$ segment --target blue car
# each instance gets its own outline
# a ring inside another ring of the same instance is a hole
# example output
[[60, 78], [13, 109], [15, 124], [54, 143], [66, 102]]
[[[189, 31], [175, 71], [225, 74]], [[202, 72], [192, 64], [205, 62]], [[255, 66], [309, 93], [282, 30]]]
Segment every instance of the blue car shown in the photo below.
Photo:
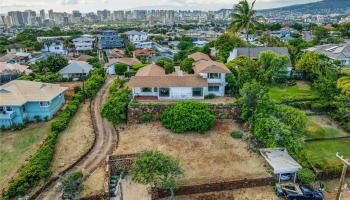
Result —
[[278, 196], [281, 197], [282, 197], [288, 200], [323, 200], [324, 198], [323, 192], [320, 190], [316, 190], [306, 186], [299, 186], [295, 184], [276, 184], [275, 186], [275, 190]]

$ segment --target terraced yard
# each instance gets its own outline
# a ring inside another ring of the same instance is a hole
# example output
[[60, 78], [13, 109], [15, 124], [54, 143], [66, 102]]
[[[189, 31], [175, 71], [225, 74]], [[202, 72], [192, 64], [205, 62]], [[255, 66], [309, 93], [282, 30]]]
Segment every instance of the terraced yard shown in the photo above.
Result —
[[28, 124], [27, 127], [22, 130], [18, 131], [5, 131], [0, 133], [0, 188], [14, 176], [17, 171], [25, 162], [37, 149], [50, 131], [50, 126], [51, 122], [40, 122], [36, 123]]
[[124, 131], [120, 132], [119, 146], [114, 152], [115, 155], [119, 155], [137, 153], [147, 150], [157, 150], [171, 155], [178, 159], [185, 172], [185, 176], [181, 180], [182, 185], [202, 184], [206, 183], [245, 179], [246, 178], [256, 178], [271, 177], [264, 165], [266, 164], [263, 158], [257, 154], [249, 150], [247, 142], [238, 139], [234, 139], [230, 136], [230, 132], [237, 130], [242, 131], [237, 123], [229, 119], [228, 121], [217, 123], [215, 127], [202, 135], [194, 133], [180, 134], [173, 134], [170, 130], [166, 129], [158, 122], [128, 126]]
[[306, 138], [330, 138], [339, 137], [350, 136], [347, 132], [343, 129], [333, 120], [327, 116], [325, 115], [321, 115], [323, 116], [309, 116], [309, 121], [306, 128]]
[[326, 170], [340, 169], [342, 166], [341, 162], [337, 159], [336, 155], [337, 151], [346, 157], [350, 157], [350, 139], [338, 139], [336, 140], [317, 141], [307, 142], [306, 145], [306, 150], [307, 156], [310, 162], [319, 169]]
[[319, 97], [319, 93], [311, 88], [310, 84], [308, 82], [302, 81], [297, 81], [295, 86], [288, 86], [284, 84], [280, 84], [271, 86], [269, 92], [269, 94], [272, 100], [279, 103], [280, 102], [284, 100], [293, 99], [295, 98], [300, 99], [310, 99], [317, 98]]

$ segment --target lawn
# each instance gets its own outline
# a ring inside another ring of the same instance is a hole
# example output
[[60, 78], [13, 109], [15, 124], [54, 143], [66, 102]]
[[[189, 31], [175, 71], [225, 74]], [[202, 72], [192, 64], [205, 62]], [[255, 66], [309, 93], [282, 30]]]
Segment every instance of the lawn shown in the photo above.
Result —
[[219, 123], [211, 130], [202, 135], [194, 133], [180, 134], [175, 134], [164, 128], [160, 122], [156, 122], [145, 124], [132, 125], [128, 127], [120, 133], [120, 138], [118, 147], [114, 152], [115, 155], [119, 155], [137, 153], [147, 150], [157, 150], [171, 155], [179, 160], [181, 167], [185, 170], [185, 175], [181, 180], [182, 185], [202, 184], [212, 182], [217, 182], [244, 179], [245, 178], [262, 178], [271, 176], [265, 167], [266, 163], [262, 157], [255, 153], [249, 150], [247, 142], [240, 139], [234, 139], [230, 136], [230, 132], [237, 130], [241, 130], [239, 125], [231, 120]]
[[308, 117], [309, 121], [308, 122], [305, 130], [306, 134], [306, 138], [332, 138], [336, 137], [349, 136], [349, 134], [344, 130], [333, 120], [327, 116], [323, 115], [325, 116], [310, 116]]
[[306, 152], [308, 159], [310, 162], [312, 164], [316, 167], [320, 169], [325, 170], [340, 169], [342, 165], [338, 158], [337, 160], [336, 153], [338, 152], [346, 157], [350, 157], [350, 139], [336, 139], [338, 140], [317, 141], [307, 142], [306, 145]]
[[6, 182], [10, 180], [11, 177], [15, 175], [16, 171], [22, 166], [26, 159], [36, 151], [40, 144], [50, 131], [50, 122], [42, 122], [29, 124], [23, 130], [17, 131], [6, 131], [0, 134], [0, 188], [2, 188]]
[[317, 98], [319, 97], [319, 93], [317, 91], [313, 90], [309, 84], [309, 83], [302, 81], [297, 81], [295, 86], [288, 86], [284, 84], [280, 84], [271, 86], [269, 90], [269, 94], [272, 100], [276, 102], [280, 102], [284, 100], [293, 99], [312, 99]]

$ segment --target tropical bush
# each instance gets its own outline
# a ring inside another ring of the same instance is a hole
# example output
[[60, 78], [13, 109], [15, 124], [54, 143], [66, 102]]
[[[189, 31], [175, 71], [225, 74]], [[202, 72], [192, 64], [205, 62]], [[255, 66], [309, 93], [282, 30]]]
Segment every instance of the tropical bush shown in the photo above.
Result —
[[126, 120], [127, 118], [127, 108], [130, 100], [129, 97], [130, 92], [131, 91], [126, 88], [119, 90], [111, 95], [106, 102], [106, 103], [103, 104], [101, 112], [101, 115], [106, 118], [111, 122], [114, 124], [118, 124]]
[[139, 121], [142, 123], [151, 122], [153, 118], [152, 114], [146, 113], [141, 115], [140, 114]]
[[198, 102], [181, 102], [175, 104], [168, 108], [162, 113], [160, 118], [163, 126], [169, 129], [175, 133], [181, 133], [189, 131], [194, 131], [199, 133], [203, 133], [213, 127], [215, 122], [215, 117], [213, 113], [206, 104]]
[[171, 73], [175, 71], [174, 64], [174, 62], [170, 59], [163, 57], [161, 58], [159, 58], [156, 63], [158, 65], [164, 68], [167, 74]]
[[301, 169], [297, 172], [297, 176], [298, 182], [299, 180], [301, 184], [309, 185], [313, 183], [316, 179], [316, 177], [315, 173], [311, 170], [307, 168], [303, 168]]
[[232, 131], [230, 134], [231, 137], [234, 138], [239, 139], [243, 137], [243, 133], [240, 131]]
[[125, 73], [126, 71], [127, 73], [127, 65], [123, 63], [118, 63], [114, 65], [115, 69], [115, 73], [118, 75], [124, 75]]

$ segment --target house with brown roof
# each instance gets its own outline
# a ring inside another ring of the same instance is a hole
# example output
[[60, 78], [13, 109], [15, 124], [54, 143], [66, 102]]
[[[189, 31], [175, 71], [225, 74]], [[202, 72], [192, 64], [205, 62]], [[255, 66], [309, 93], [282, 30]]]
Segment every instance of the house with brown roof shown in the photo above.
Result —
[[25, 74], [29, 74], [33, 71], [29, 69], [29, 66], [22, 65], [16, 64], [11, 64], [4, 62], [0, 62], [0, 83], [4, 83], [18, 78], [20, 75]]
[[133, 51], [133, 57], [135, 57], [135, 58], [139, 56], [151, 57], [154, 53], [155, 52], [151, 49], [147, 48], [143, 49], [137, 49]]
[[[132, 90], [133, 97], [137, 99], [144, 99], [142, 98], [151, 99], [169, 100], [182, 99], [204, 99], [205, 95], [213, 94], [217, 96], [224, 96], [226, 83], [226, 74], [231, 72], [224, 64], [211, 60], [208, 55], [208, 58], [202, 59], [198, 59], [198, 61], [194, 63], [194, 74], [187, 74], [183, 72], [177, 66], [175, 73], [170, 74], [166, 74], [164, 68], [154, 64], [151, 64], [139, 69], [135, 76], [130, 79], [128, 85]], [[196, 54], [195, 57], [200, 54]]]
[[132, 66], [139, 64], [143, 64], [136, 58], [129, 58], [123, 57], [125, 58], [117, 58], [109, 59], [109, 62], [104, 65], [104, 66], [107, 70], [108, 74], [113, 75], [115, 75], [115, 64], [122, 63], [127, 65], [127, 69], [128, 71], [134, 67]]

